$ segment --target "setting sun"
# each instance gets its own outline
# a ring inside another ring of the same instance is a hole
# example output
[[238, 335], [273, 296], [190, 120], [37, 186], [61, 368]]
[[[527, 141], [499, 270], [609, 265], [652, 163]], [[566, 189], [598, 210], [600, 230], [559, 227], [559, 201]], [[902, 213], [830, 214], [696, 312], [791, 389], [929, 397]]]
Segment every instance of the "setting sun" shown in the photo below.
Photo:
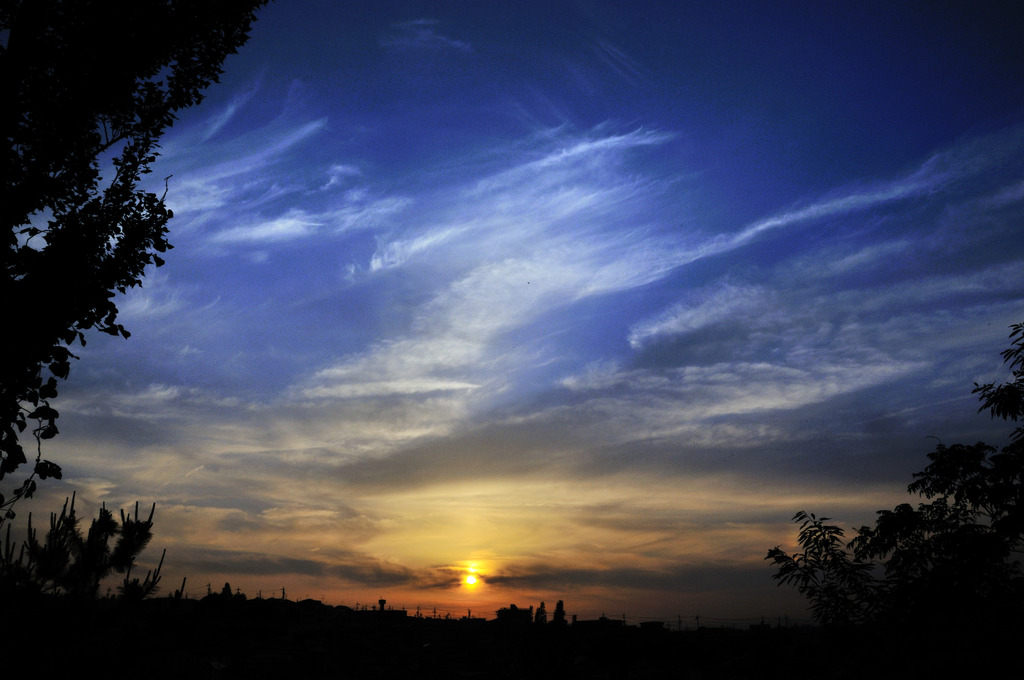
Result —
[[477, 582], [477, 578], [474, 574], [470, 574], [465, 577], [465, 583], [468, 585], [475, 585]]

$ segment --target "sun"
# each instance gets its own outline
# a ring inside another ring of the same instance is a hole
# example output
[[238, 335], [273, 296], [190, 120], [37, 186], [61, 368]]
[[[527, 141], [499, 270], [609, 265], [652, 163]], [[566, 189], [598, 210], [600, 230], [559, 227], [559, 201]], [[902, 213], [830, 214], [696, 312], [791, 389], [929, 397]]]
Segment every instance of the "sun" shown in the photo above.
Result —
[[478, 574], [477, 563], [471, 563], [466, 570], [466, 574], [463, 578], [463, 583], [467, 586], [474, 587], [480, 584], [481, 580]]

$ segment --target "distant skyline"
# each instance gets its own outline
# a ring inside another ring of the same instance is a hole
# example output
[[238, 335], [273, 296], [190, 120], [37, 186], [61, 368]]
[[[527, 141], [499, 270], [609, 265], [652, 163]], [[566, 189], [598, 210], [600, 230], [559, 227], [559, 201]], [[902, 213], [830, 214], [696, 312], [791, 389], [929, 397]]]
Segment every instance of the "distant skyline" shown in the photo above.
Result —
[[491, 616], [498, 607], [564, 603], [569, 616], [672, 620], [809, 617], [799, 596], [774, 584], [765, 551], [796, 542], [792, 514], [805, 509], [850, 527], [872, 522], [875, 511], [912, 499], [904, 490], [936, 441], [1005, 443], [1010, 427], [978, 412], [971, 384], [1006, 378], [1001, 359], [1010, 324], [1024, 319], [1024, 10], [1010, 3], [933, 3], [449, 2], [309, 2], [272, 2], [203, 104], [185, 113], [167, 136], [153, 178], [168, 179], [172, 251], [120, 305], [130, 340], [90, 336], [58, 400], [61, 435], [44, 446], [65, 471], [23, 510], [46, 514], [74, 490], [80, 512], [156, 502], [152, 561], [167, 547], [162, 593], [172, 592], [185, 576], [192, 597], [231, 584], [247, 594], [323, 600]]

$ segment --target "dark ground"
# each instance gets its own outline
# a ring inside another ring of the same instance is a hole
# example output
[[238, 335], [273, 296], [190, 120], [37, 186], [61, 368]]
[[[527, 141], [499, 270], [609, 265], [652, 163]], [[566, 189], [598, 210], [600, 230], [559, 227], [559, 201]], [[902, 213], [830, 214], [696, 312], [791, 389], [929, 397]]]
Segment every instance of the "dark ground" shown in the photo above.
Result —
[[278, 600], [227, 600], [215, 597], [202, 600], [153, 599], [130, 606], [108, 599], [76, 607], [53, 601], [0, 605], [3, 657], [0, 678], [104, 677], [155, 680], [166, 678], [204, 679], [319, 678], [496, 678], [623, 679], [638, 678], [723, 679], [744, 678], [978, 678], [1002, 676], [1003, 660], [1019, 669], [1020, 631], [985, 631], [966, 622], [957, 631], [947, 627], [915, 631], [824, 630], [816, 628], [703, 629], [679, 632], [656, 627], [627, 627], [617, 621], [589, 622], [566, 626], [518, 624], [502, 621], [417, 619], [400, 612], [356, 612], [348, 608]]

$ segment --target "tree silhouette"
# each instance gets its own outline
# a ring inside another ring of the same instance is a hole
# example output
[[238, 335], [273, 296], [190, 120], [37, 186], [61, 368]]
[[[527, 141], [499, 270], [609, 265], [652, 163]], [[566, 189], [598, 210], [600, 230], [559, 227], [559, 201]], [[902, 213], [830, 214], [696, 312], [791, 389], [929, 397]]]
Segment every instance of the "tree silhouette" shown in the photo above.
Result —
[[142, 581], [131, 576], [135, 561], [151, 540], [154, 505], [147, 519], [140, 519], [138, 503], [133, 515], [126, 515], [122, 509], [119, 523], [105, 506], [101, 508], [86, 534], [82, 533], [73, 495], [66, 501], [60, 513], [51, 513], [49, 529], [41, 542], [29, 516], [26, 539], [19, 547], [11, 538], [11, 528], [8, 524], [3, 549], [0, 553], [0, 593], [7, 597], [22, 597], [43, 594], [59, 595], [80, 600], [96, 598], [102, 580], [113, 573], [125, 574], [119, 590], [125, 599], [141, 599], [155, 592], [159, 582], [163, 556], [158, 567], [150, 571]]
[[532, 606], [527, 609], [522, 609], [513, 604], [506, 608], [502, 608], [496, 611], [496, 618], [500, 623], [511, 626], [524, 626], [530, 624], [533, 620], [533, 608]]
[[[804, 551], [790, 555], [775, 546], [766, 556], [778, 567], [774, 579], [794, 586], [810, 600], [813, 615], [823, 624], [841, 624], [865, 621], [924, 622], [967, 617], [983, 618], [993, 624], [1010, 621], [1024, 610], [1024, 570], [1021, 563], [1024, 535], [1024, 439], [1018, 426], [1011, 435], [1011, 443], [1000, 450], [985, 443], [946, 446], [940, 442], [929, 456], [930, 464], [915, 476], [907, 491], [925, 498], [927, 502], [902, 504], [891, 510], [879, 510], [874, 526], [862, 526], [846, 545], [841, 528], [801, 511], [793, 519], [801, 524], [798, 542]], [[1001, 353], [1015, 378], [1006, 384], [975, 386], [984, 410], [989, 409], [993, 416], [1016, 422], [1024, 416], [1024, 323], [1011, 326], [1011, 348]]]
[[558, 600], [553, 615], [552, 624], [558, 627], [564, 626], [566, 623], [564, 604], [562, 600]]
[[861, 527], [849, 545], [859, 559], [884, 562], [886, 595], [880, 613], [890, 619], [1009, 614], [1024, 604], [1020, 551], [1024, 542], [1024, 522], [1021, 481], [1024, 474], [1024, 443], [1019, 440], [999, 451], [987, 444], [939, 446], [929, 455], [930, 463], [907, 489], [930, 500], [915, 506], [903, 503], [892, 510], [879, 511], [874, 527]]
[[872, 564], [858, 559], [847, 551], [842, 528], [824, 523], [830, 519], [801, 511], [792, 518], [801, 525], [798, 540], [803, 552], [792, 555], [787, 554], [777, 546], [769, 551], [765, 559], [771, 559], [779, 569], [773, 576], [781, 584], [793, 585], [799, 592], [810, 600], [812, 613], [816, 620], [825, 625], [843, 625], [862, 622], [869, 618], [875, 605], [877, 584], [872, 577]]
[[17, 499], [33, 494], [36, 479], [59, 475], [60, 467], [41, 458], [40, 441], [56, 436], [58, 412], [49, 404], [57, 395], [58, 381], [68, 378], [74, 342], [85, 344], [88, 329], [128, 338], [129, 333], [118, 321], [114, 296], [140, 285], [146, 267], [162, 265], [161, 254], [169, 248], [166, 225], [172, 215], [161, 196], [140, 186], [158, 154], [158, 140], [182, 109], [199, 104], [207, 87], [218, 79], [224, 59], [246, 42], [260, 0], [0, 0], [0, 136], [9, 141], [0, 158], [0, 222], [11, 231], [0, 250], [0, 297], [4, 304], [6, 348], [0, 361], [0, 480], [29, 461], [19, 438], [29, 426], [36, 441], [36, 466], [11, 498], [0, 497], [0, 525]]
[[[989, 383], [982, 385], [975, 383], [973, 393], [979, 394], [982, 402], [979, 411], [989, 410], [992, 417], [1015, 422], [1024, 421], [1024, 322], [1011, 325], [1011, 347], [1001, 353], [1005, 365], [1010, 369], [1013, 379], [1000, 385]], [[1016, 442], [1024, 437], [1024, 425], [1020, 425], [1011, 434], [1011, 439]]]

